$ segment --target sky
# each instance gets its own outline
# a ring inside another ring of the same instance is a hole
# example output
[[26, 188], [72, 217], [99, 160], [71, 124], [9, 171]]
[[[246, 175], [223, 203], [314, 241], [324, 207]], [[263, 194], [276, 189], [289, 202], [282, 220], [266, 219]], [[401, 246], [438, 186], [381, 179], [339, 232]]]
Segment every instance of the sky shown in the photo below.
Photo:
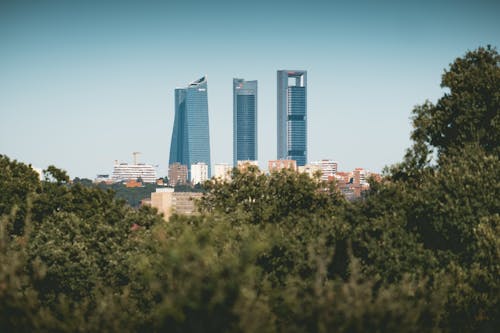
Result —
[[440, 85], [441, 75], [453, 60], [480, 46], [500, 46], [500, 1], [299, 1], [293, 0], [215, 1], [104, 1], [0, 0], [0, 153], [39, 168], [55, 165], [67, 171], [71, 177], [95, 178], [96, 174], [111, 173], [114, 161], [132, 162], [132, 152], [142, 152], [138, 161], [158, 165], [159, 177], [167, 174], [170, 142], [174, 118], [174, 90], [207, 74], [212, 163], [232, 163], [232, 78], [258, 80], [258, 140], [259, 164], [266, 168], [268, 160], [276, 159], [276, 70], [308, 70], [308, 160], [333, 159], [339, 161], [339, 170], [348, 171], [360, 166], [378, 173], [386, 166], [401, 161], [410, 141], [412, 108], [428, 100], [434, 102], [446, 92]]

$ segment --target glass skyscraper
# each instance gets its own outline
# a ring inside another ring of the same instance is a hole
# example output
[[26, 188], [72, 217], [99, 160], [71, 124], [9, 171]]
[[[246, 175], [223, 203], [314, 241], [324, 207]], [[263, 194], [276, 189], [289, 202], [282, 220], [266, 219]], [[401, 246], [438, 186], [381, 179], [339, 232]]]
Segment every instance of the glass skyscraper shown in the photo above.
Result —
[[291, 159], [296, 161], [298, 166], [303, 166], [307, 164], [307, 71], [278, 70], [277, 73], [277, 148], [278, 152], [277, 159]]
[[175, 117], [170, 150], [169, 164], [178, 163], [182, 165], [186, 165], [188, 169], [189, 178], [191, 178], [191, 165], [202, 161], [208, 165], [208, 171], [210, 177], [210, 151], [209, 128], [208, 109], [207, 86], [207, 80], [205, 76], [191, 83], [185, 88], [179, 88], [175, 89]]
[[258, 160], [257, 139], [257, 81], [246, 81], [243, 79], [234, 78], [233, 81], [233, 165], [237, 167], [237, 161], [248, 160]]

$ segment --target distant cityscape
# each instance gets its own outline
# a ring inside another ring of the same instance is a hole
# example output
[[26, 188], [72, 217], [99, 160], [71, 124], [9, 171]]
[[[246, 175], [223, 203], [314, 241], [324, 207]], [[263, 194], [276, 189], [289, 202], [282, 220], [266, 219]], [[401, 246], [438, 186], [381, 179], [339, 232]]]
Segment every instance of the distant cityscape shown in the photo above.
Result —
[[[155, 166], [137, 161], [138, 152], [134, 152], [134, 164], [115, 161], [112, 175], [98, 175], [95, 181], [109, 183], [126, 182], [130, 187], [138, 186], [142, 183], [156, 183], [166, 186], [194, 186], [212, 178], [229, 180], [233, 167], [242, 168], [252, 164], [264, 170], [264, 166], [258, 166], [258, 143], [257, 130], [258, 112], [257, 108], [258, 80], [248, 81], [242, 78], [233, 78], [233, 163], [215, 163], [212, 169], [210, 146], [210, 130], [208, 112], [208, 78], [204, 76], [183, 87], [175, 89], [175, 116], [173, 125], [169, 156], [168, 183], [164, 184], [163, 180], [159, 181]], [[339, 190], [350, 200], [361, 196], [362, 192], [369, 188], [368, 178], [380, 179], [380, 175], [361, 168], [348, 171], [340, 171], [338, 162], [331, 159], [322, 159], [308, 163], [307, 152], [307, 70], [277, 70], [277, 159], [267, 162], [267, 172], [289, 169], [312, 176], [318, 172], [323, 181], [334, 181]]]

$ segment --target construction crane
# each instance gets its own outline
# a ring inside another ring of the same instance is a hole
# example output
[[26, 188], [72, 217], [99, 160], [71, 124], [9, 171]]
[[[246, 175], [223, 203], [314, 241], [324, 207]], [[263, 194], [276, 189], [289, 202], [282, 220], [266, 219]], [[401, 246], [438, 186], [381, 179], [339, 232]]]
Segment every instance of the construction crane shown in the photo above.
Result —
[[137, 156], [143, 153], [139, 152], [134, 152], [132, 153], [133, 155], [134, 165], [137, 165]]

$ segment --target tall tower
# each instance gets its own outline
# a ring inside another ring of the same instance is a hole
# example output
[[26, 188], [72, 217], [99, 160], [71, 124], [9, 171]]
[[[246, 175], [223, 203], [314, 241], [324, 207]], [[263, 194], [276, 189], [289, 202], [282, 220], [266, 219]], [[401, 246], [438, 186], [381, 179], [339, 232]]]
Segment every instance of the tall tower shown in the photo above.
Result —
[[307, 71], [302, 70], [298, 71], [284, 70], [277, 70], [277, 147], [278, 151], [277, 156], [278, 159], [291, 159], [296, 161], [298, 166], [304, 166], [307, 162]]
[[234, 78], [233, 81], [233, 166], [237, 167], [237, 161], [248, 160], [258, 160], [257, 139], [257, 81], [246, 81], [243, 79]]
[[191, 179], [191, 165], [202, 161], [208, 165], [208, 172], [210, 177], [210, 151], [209, 128], [208, 109], [207, 86], [207, 80], [205, 76], [191, 83], [185, 88], [179, 88], [175, 89], [175, 118], [171, 142], [169, 164], [178, 163], [187, 166], [188, 170], [189, 179]]

